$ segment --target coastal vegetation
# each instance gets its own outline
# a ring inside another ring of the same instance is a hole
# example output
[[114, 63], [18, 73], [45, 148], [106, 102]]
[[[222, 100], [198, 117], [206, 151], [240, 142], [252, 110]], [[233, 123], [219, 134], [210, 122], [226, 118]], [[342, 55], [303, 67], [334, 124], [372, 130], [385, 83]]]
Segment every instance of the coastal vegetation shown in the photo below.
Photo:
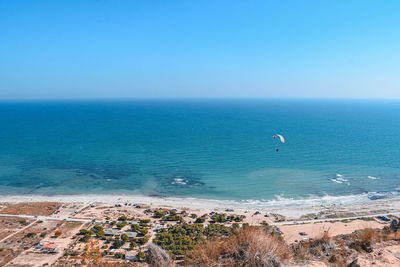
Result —
[[[143, 266], [178, 266], [294, 266], [302, 266], [316, 261], [329, 267], [368, 266], [361, 260], [375, 257], [387, 246], [400, 244], [400, 224], [394, 216], [388, 216], [392, 222], [381, 223], [379, 219], [372, 217], [368, 221], [358, 220], [360, 224], [371, 223], [376, 226], [384, 224], [385, 228], [361, 228], [349, 234], [332, 236], [329, 230], [323, 232], [319, 235], [312, 235], [310, 231], [295, 222], [289, 226], [278, 226], [266, 223], [274, 220], [275, 216], [266, 219], [263, 214], [250, 213], [251, 218], [245, 218], [247, 212], [239, 214], [214, 212], [194, 214], [187, 211], [142, 208], [141, 214], [136, 207], [132, 207], [133, 212], [127, 212], [126, 208], [117, 207], [114, 211], [104, 210], [109, 218], [103, 221], [77, 222], [43, 221], [32, 224], [32, 220], [26, 219], [29, 227], [13, 238], [14, 244], [19, 246], [21, 251], [37, 246], [36, 253], [42, 253], [40, 248], [47, 244], [71, 240], [67, 248], [62, 250], [62, 257], [56, 261], [65, 266], [82, 265], [99, 266]], [[5, 218], [0, 223], [16, 229], [22, 229], [26, 223], [20, 218]], [[287, 232], [290, 227], [297, 229], [298, 236], [296, 240], [288, 238]], [[328, 227], [345, 227], [338, 217], [337, 223], [325, 222]], [[5, 262], [15, 257], [4, 247], [4, 253], [9, 253]], [[355, 219], [347, 223], [356, 224], [357, 220]], [[51, 242], [43, 238], [48, 235]], [[96, 207], [86, 213], [91, 214]], [[253, 225], [257, 217], [257, 226]], [[252, 222], [253, 226], [248, 225]]]
[[185, 223], [181, 224], [178, 224], [167, 227], [160, 230], [157, 235], [153, 242], [168, 251], [170, 251], [174, 258], [185, 255], [197, 245], [201, 244], [206, 242], [206, 240], [214, 237], [218, 237], [229, 236], [237, 232], [237, 227], [233, 226], [225, 226], [221, 224], [210, 224], [206, 226], [202, 224], [192, 224]]

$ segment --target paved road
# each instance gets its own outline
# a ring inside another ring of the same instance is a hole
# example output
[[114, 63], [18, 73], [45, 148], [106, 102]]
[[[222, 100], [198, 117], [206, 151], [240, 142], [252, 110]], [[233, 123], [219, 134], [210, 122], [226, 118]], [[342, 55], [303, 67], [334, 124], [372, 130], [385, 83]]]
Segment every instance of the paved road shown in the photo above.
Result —
[[[369, 215], [353, 216], [354, 217], [333, 218], [319, 219], [305, 220], [285, 221], [281, 222], [269, 223], [272, 225], [277, 225], [275, 226], [284, 225], [291, 225], [307, 223], [330, 222], [340, 221], [345, 220], [353, 220], [363, 218], [368, 218], [382, 216], [387, 216], [392, 215], [399, 216], [400, 212], [394, 212], [390, 213], [386, 213]], [[0, 217], [12, 217], [27, 218], [41, 220], [51, 220], [64, 221], [87, 222], [91, 222], [93, 221], [99, 223], [104, 223], [108, 220], [100, 220], [84, 219], [64, 217], [64, 218], [49, 216], [43, 216], [21, 215], [0, 214]]]
[[[82, 219], [65, 217], [61, 217], [43, 216], [23, 215], [18, 215], [4, 214], [0, 214], [0, 217], [10, 217], [27, 218], [41, 220], [50, 220], [63, 221], [67, 221], [86, 222], [90, 222], [93, 220], [89, 219]], [[101, 222], [103, 221], [97, 220], [97, 222]]]

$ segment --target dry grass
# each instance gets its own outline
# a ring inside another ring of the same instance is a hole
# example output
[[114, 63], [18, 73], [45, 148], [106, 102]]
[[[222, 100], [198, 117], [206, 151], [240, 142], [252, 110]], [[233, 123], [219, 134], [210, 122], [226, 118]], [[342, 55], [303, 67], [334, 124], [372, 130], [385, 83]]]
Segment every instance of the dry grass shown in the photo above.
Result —
[[198, 247], [186, 258], [185, 263], [188, 266], [254, 266], [273, 267], [282, 265], [282, 263], [288, 261], [290, 253], [285, 243], [278, 238], [272, 236], [264, 231], [260, 228], [252, 227], [248, 227], [248, 228], [241, 230], [238, 234], [222, 240], [214, 240]]
[[[219, 258], [224, 252], [224, 241], [223, 241], [216, 239], [217, 240], [210, 241], [203, 245], [199, 246], [191, 253], [189, 255], [185, 260], [186, 265], [189, 266], [218, 266], [217, 263], [219, 259]], [[225, 241], [228, 242], [230, 241]]]
[[382, 234], [380, 229], [376, 229], [369, 228], [365, 229], [357, 231], [357, 235], [358, 239], [362, 242], [366, 242], [377, 243], [382, 241]]
[[50, 215], [59, 208], [60, 204], [61, 203], [53, 202], [31, 202], [29, 203], [25, 203], [7, 204], [1, 211], [0, 209], [0, 213], [4, 214], [23, 215], [29, 215], [48, 216]]
[[331, 236], [329, 235], [329, 231], [324, 231], [321, 235], [313, 240], [305, 241], [292, 245], [293, 256], [299, 260], [309, 260], [317, 257], [321, 258], [325, 256], [330, 254], [334, 247]]
[[135, 262], [130, 263], [126, 262], [101, 262], [93, 265], [89, 265], [87, 266], [94, 267], [135, 267], [144, 266], [139, 263], [133, 263]]
[[383, 241], [383, 231], [379, 229], [376, 229], [369, 228], [361, 230], [360, 230], [353, 233], [351, 240], [348, 246], [353, 249], [354, 249], [359, 252], [364, 252], [371, 253], [373, 250], [373, 245], [377, 243], [379, 243]]
[[29, 219], [23, 219], [16, 217], [0, 217], [0, 240], [20, 229], [30, 224], [33, 220]]
[[65, 237], [73, 234], [76, 230], [78, 228], [82, 225], [82, 222], [78, 222], [69, 221], [65, 222], [60, 226], [56, 229], [62, 233], [62, 234], [61, 238], [65, 238]]

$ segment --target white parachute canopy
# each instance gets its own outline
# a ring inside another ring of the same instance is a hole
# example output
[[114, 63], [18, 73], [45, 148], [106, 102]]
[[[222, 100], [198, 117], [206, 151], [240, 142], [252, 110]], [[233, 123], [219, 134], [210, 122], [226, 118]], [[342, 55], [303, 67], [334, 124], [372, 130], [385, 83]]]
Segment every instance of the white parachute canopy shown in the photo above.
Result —
[[279, 139], [281, 143], [285, 143], [285, 139], [282, 135], [278, 134], [277, 134], [273, 135], [274, 140], [275, 139], [278, 138]]

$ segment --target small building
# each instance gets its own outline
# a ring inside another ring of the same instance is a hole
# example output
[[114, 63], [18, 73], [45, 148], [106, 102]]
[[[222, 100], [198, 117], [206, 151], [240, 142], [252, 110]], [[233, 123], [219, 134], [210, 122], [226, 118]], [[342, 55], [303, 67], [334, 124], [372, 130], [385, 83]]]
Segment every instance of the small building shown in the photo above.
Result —
[[57, 252], [56, 249], [57, 249], [57, 245], [53, 242], [50, 242], [46, 244], [42, 247], [41, 252], [44, 253], [53, 253]]
[[129, 240], [132, 240], [136, 238], [137, 236], [137, 232], [126, 232], [124, 233], [128, 236]]
[[108, 229], [104, 230], [105, 235], [108, 236], [116, 236], [121, 234], [121, 231], [116, 229]]
[[138, 261], [138, 260], [137, 256], [136, 258], [137, 252], [131, 251], [127, 251], [125, 255], [125, 259], [131, 261]]

